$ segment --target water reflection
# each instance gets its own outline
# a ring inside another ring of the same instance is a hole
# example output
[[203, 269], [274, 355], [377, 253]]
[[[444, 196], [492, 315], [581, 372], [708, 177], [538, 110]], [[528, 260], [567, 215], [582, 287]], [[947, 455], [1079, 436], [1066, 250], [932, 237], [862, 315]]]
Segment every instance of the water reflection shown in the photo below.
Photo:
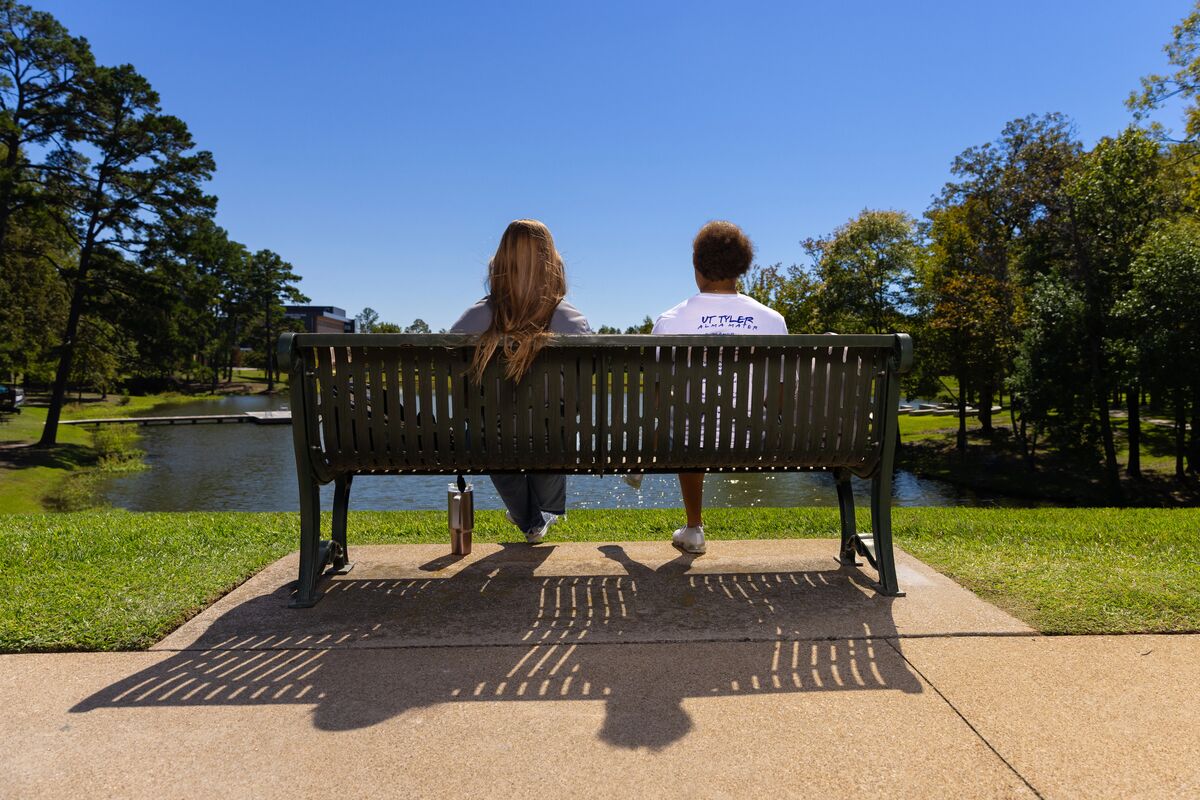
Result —
[[[112, 477], [102, 491], [105, 501], [116, 507], [139, 511], [277, 511], [297, 509], [298, 497], [290, 429], [284, 425], [207, 424], [140, 428], [150, 470]], [[706, 482], [706, 505], [713, 507], [836, 505], [831, 476], [824, 473], [781, 473], [777, 474], [711, 475]], [[567, 484], [570, 508], [657, 508], [681, 506], [675, 477], [667, 475], [647, 475], [639, 492], [616, 476], [573, 476]], [[444, 509], [446, 476], [364, 476], [355, 478], [352, 507], [359, 510]], [[1020, 502], [986, 495], [937, 481], [921, 479], [901, 469], [894, 480], [894, 501], [899, 506], [1016, 505]], [[223, 414], [288, 408], [286, 398], [255, 395], [231, 397], [172, 406], [159, 412], [164, 415]], [[475, 479], [477, 508], [502, 508], [500, 501], [487, 479]], [[325, 508], [332, 507], [332, 485], [322, 488]], [[866, 482], [855, 481], [861, 502], [867, 502]]]

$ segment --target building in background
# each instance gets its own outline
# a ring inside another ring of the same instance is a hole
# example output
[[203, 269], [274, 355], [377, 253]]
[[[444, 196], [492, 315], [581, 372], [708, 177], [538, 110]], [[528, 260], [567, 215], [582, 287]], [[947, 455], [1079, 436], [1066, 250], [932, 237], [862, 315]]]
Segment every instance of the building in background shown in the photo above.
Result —
[[347, 317], [344, 309], [332, 306], [290, 305], [285, 307], [285, 313], [288, 317], [302, 320], [306, 331], [312, 333], [356, 333], [356, 319]]

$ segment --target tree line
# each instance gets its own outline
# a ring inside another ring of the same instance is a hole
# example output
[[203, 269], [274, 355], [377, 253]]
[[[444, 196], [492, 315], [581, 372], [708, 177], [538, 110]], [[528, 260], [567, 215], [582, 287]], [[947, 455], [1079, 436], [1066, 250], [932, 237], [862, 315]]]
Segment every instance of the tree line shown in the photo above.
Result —
[[[756, 267], [745, 281], [745, 291], [783, 313], [792, 332], [913, 332], [919, 358], [907, 390], [914, 398], [935, 394], [947, 375], [956, 379], [959, 413], [958, 448], [967, 448], [967, 401], [976, 400], [982, 432], [993, 432], [992, 403], [1007, 393], [1011, 432], [1031, 468], [1048, 437], [1097, 454], [1112, 492], [1119, 497], [1121, 469], [1139, 479], [1143, 405], [1168, 415], [1173, 424], [1176, 476], [1200, 470], [1200, 159], [1200, 10], [1182, 20], [1166, 49], [1173, 73], [1148, 76], [1128, 100], [1135, 123], [1087, 148], [1078, 140], [1070, 119], [1059, 113], [1026, 116], [1007, 123], [993, 141], [967, 148], [952, 161], [951, 177], [919, 220], [901, 211], [868, 209], [827, 235], [803, 241], [809, 264]], [[1187, 102], [1184, 132], [1178, 136], [1148, 118], [1171, 98]], [[1129, 456], [1119, 464], [1112, 419], [1127, 416]]]
[[87, 385], [105, 392], [120, 375], [145, 385], [162, 384], [179, 374], [217, 384], [222, 375], [229, 377], [241, 346], [249, 341], [262, 348], [269, 381], [274, 380], [273, 339], [285, 326], [282, 301], [304, 302], [293, 267], [271, 250], [250, 251], [213, 222], [217, 199], [203, 188], [216, 169], [212, 154], [197, 148], [183, 120], [163, 112], [157, 92], [131, 65], [97, 65], [86, 39], [72, 35], [52, 15], [9, 0], [0, 0], [0, 375], [51, 385], [50, 404], [41, 444], [53, 444], [68, 386]]

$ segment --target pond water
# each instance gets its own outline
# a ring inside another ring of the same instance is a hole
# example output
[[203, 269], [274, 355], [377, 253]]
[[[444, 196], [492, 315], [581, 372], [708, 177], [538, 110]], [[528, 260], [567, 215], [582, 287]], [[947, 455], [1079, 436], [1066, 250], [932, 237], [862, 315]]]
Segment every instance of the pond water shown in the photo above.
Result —
[[[114, 476], [100, 489], [104, 500], [113, 506], [138, 511], [293, 511], [298, 507], [298, 492], [290, 427], [285, 425], [228, 424], [142, 426], [140, 447], [146, 451], [147, 471]], [[837, 505], [833, 482], [828, 473], [782, 473], [768, 474], [710, 475], [706, 481], [705, 498], [707, 507]], [[568, 508], [656, 508], [681, 506], [676, 479], [670, 475], [647, 475], [639, 492], [615, 476], [573, 476], [568, 479]], [[350, 507], [362, 510], [445, 509], [447, 476], [360, 476], [355, 479]], [[894, 504], [902, 506], [1019, 505], [1020, 501], [983, 494], [899, 470], [894, 481]], [[171, 406], [145, 415], [221, 414], [287, 409], [286, 396], [238, 396]], [[477, 509], [503, 508], [489, 480], [478, 476], [474, 478]], [[858, 502], [867, 503], [868, 482], [854, 481]], [[322, 487], [323, 508], [332, 508], [332, 487]]]

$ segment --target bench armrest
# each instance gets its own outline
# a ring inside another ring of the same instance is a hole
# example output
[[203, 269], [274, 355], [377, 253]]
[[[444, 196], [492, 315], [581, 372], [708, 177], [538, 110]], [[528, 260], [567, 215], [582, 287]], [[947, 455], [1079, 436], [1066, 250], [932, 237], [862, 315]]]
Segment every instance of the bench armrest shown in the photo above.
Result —
[[900, 374], [905, 374], [911, 371], [914, 357], [913, 346], [912, 340], [910, 334], [900, 333], [896, 334], [898, 354], [898, 363], [897, 372]]
[[277, 345], [277, 363], [280, 369], [290, 373], [293, 359], [293, 348], [295, 332], [286, 332], [280, 335]]

